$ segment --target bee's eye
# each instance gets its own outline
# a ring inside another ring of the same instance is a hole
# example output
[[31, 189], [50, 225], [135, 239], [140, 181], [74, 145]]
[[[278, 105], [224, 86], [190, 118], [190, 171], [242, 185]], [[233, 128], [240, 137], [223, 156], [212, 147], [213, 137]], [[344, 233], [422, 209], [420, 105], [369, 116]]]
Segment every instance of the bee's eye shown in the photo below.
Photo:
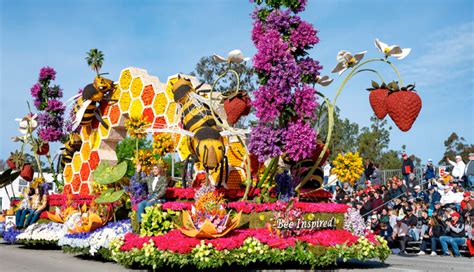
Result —
[[104, 86], [100, 86], [99, 88], [100, 90], [104, 90], [106, 88]]

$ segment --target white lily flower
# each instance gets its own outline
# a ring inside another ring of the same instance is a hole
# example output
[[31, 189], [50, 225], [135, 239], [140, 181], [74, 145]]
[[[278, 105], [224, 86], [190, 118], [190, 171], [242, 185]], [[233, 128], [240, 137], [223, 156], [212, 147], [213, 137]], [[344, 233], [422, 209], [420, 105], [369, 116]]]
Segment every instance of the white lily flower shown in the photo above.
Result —
[[244, 58], [244, 56], [241, 50], [237, 49], [235, 50], [233, 50], [228, 53], [228, 57], [226, 58], [216, 54], [213, 55], [213, 59], [217, 62], [222, 62], [220, 63], [226, 62], [231, 63], [235, 63], [239, 64], [243, 62], [243, 61], [247, 61], [251, 58]]
[[37, 114], [31, 115], [33, 114], [29, 114], [27, 115], [21, 119], [19, 118], [17, 118], [14, 120], [19, 122], [19, 132], [25, 135], [27, 134], [29, 130], [32, 132], [37, 128], [38, 124], [36, 120], [37, 116]]
[[398, 45], [394, 45], [388, 46], [388, 44], [384, 43], [377, 38], [376, 40], [375, 38], [375, 45], [379, 51], [383, 53], [387, 59], [390, 55], [400, 60], [405, 58], [411, 51], [411, 48], [403, 48], [403, 49], [399, 46]]
[[316, 79], [316, 83], [322, 86], [326, 86], [330, 85], [333, 81], [333, 79], [332, 79], [327, 76], [317, 76]]
[[26, 135], [24, 136], [17, 136], [11, 137], [11, 140], [14, 142], [18, 142], [22, 141], [20, 142], [25, 142], [27, 141], [26, 136]]
[[367, 51], [365, 51], [352, 55], [349, 51], [345, 50], [341, 50], [338, 54], [336, 60], [337, 58], [338, 63], [334, 69], [333, 68], [332, 73], [339, 73], [340, 76], [346, 69], [356, 66], [364, 56]]

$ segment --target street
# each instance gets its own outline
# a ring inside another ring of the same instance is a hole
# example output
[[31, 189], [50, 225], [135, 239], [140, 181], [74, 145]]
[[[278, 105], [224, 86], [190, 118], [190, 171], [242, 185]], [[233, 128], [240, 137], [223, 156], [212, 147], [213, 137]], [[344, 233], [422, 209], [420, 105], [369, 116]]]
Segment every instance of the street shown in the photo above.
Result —
[[[77, 272], [90, 271], [131, 271], [115, 263], [99, 261], [78, 255], [64, 253], [60, 250], [40, 249], [29, 249], [19, 245], [11, 245], [0, 243], [0, 271], [5, 272], [28, 271], [43, 271], [47, 272], [60, 271]], [[360, 271], [364, 270], [375, 271], [471, 271], [474, 261], [470, 258], [460, 258], [433, 256], [405, 256], [391, 255], [384, 265], [377, 261], [369, 262], [357, 262], [341, 263], [334, 267], [330, 267], [323, 269], [326, 271]], [[240, 270], [241, 271], [263, 271], [255, 269]], [[282, 271], [279, 268], [271, 271]], [[285, 270], [288, 271], [304, 271], [302, 270]]]

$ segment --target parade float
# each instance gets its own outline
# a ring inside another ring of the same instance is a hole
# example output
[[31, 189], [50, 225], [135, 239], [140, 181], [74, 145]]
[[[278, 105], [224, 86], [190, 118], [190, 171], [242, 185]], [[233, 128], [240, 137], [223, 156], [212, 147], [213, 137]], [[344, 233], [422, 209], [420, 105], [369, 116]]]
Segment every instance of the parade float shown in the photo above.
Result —
[[[40, 166], [40, 156], [45, 156], [55, 172], [54, 179], [61, 191], [48, 197], [48, 210], [42, 213], [39, 221], [23, 230], [8, 229], [3, 236], [6, 241], [34, 246], [49, 245], [60, 247], [65, 251], [101, 257], [128, 266], [153, 268], [170, 267], [222, 268], [226, 266], [279, 265], [325, 266], [348, 260], [386, 259], [390, 253], [385, 240], [368, 232], [359, 213], [346, 205], [330, 203], [331, 194], [322, 188], [322, 165], [329, 155], [334, 113], [337, 99], [351, 78], [363, 72], [374, 73], [382, 83], [373, 81], [369, 101], [378, 119], [389, 115], [402, 131], [410, 130], [421, 108], [421, 100], [412, 85], [405, 86], [392, 58], [403, 59], [410, 51], [396, 46], [389, 46], [378, 40], [374, 43], [383, 56], [363, 61], [366, 51], [354, 55], [344, 50], [339, 52], [333, 73], [346, 73], [332, 101], [315, 87], [327, 87], [334, 80], [320, 74], [321, 64], [307, 55], [308, 51], [318, 43], [317, 30], [296, 14], [304, 10], [306, 1], [258, 1], [253, 15], [252, 39], [257, 49], [252, 64], [259, 81], [259, 89], [247, 92], [239, 89], [239, 75], [233, 67], [247, 61], [239, 50], [230, 51], [228, 57], [214, 56], [215, 61], [227, 63], [228, 69], [213, 82], [200, 82], [194, 77], [182, 74], [171, 75], [164, 83], [141, 68], [130, 67], [123, 69], [115, 82], [99, 72], [104, 56], [97, 49], [89, 52], [88, 63], [96, 72], [96, 78], [67, 103], [73, 104], [72, 111], [61, 101], [62, 91], [59, 86], [50, 86], [57, 74], [51, 67], [42, 68], [38, 83], [31, 89], [37, 114], [30, 108], [28, 114], [19, 121], [21, 136], [14, 138], [23, 144], [8, 160], [11, 169], [2, 174], [0, 187], [6, 187], [19, 175], [30, 182], [32, 187], [45, 186], [41, 171], [34, 180], [30, 163], [24, 160], [25, 148], [30, 147], [36, 162]], [[126, 171], [138, 163], [148, 175], [153, 166], [159, 164], [165, 168], [174, 167], [164, 162], [164, 158], [183, 162], [180, 177], [171, 179], [165, 194], [166, 202], [146, 207], [141, 223], [136, 221], [137, 205], [147, 198], [147, 187]], [[362, 162], [358, 154], [347, 153], [338, 155], [336, 171], [343, 180], [352, 183], [362, 174]], [[119, 163], [115, 146], [125, 139], [136, 141], [134, 156]], [[381, 62], [391, 66], [398, 78], [387, 83], [380, 73], [366, 66], [374, 62]], [[224, 93], [215, 90], [220, 79], [233, 76], [238, 84]], [[54, 166], [54, 155], [49, 149], [48, 142], [63, 141], [58, 167]], [[153, 139], [153, 149], [140, 151], [139, 139]], [[238, 121], [252, 111], [255, 116], [252, 124]], [[325, 136], [317, 134], [325, 121], [328, 128]]]

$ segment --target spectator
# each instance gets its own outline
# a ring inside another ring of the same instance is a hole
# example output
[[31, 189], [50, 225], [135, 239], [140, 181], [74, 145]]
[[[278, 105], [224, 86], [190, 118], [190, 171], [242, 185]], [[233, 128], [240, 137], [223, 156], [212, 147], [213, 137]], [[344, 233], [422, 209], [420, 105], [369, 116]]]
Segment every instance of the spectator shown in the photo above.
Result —
[[451, 173], [454, 178], [460, 180], [463, 178], [465, 172], [465, 168], [466, 166], [462, 159], [463, 158], [459, 155], [458, 154], [455, 158], [455, 160], [456, 162], [451, 161], [448, 157], [447, 159], [448, 163], [452, 165], [453, 167], [452, 171]]
[[414, 192], [414, 188], [415, 186], [419, 186], [419, 182], [416, 178], [414, 173], [410, 173], [409, 176], [409, 178], [407, 182], [407, 190], [409, 193], [413, 193]]
[[428, 226], [428, 231], [423, 235], [423, 239], [422, 243], [420, 247], [420, 251], [417, 255], [425, 255], [427, 246], [427, 241], [430, 240], [431, 248], [431, 256], [436, 256], [437, 247], [436, 246], [438, 242], [439, 244], [439, 238], [443, 233], [443, 231], [436, 217], [432, 217], [429, 219]]
[[434, 210], [434, 205], [435, 203], [440, 201], [441, 199], [441, 195], [436, 191], [434, 186], [430, 186], [428, 192], [427, 199], [428, 199], [427, 203], [429, 204], [431, 209]]
[[418, 241], [419, 239], [419, 232], [416, 228], [418, 222], [418, 218], [413, 214], [413, 210], [410, 208], [409, 207], [406, 211], [407, 214], [405, 218], [405, 222], [409, 228], [409, 232], [408, 232], [410, 236], [414, 241]]
[[405, 181], [408, 182], [409, 177], [409, 173], [410, 174], [414, 172], [414, 166], [413, 162], [410, 158], [409, 159], [407, 154], [403, 154], [402, 157], [402, 174], [403, 176]]
[[388, 246], [391, 247], [393, 246], [393, 241], [392, 237], [393, 231], [392, 227], [388, 224], [384, 222], [381, 222], [380, 225], [380, 230], [378, 235], [379, 235], [385, 239], [388, 243]]
[[465, 168], [465, 170], [464, 174], [467, 180], [467, 186], [471, 191], [474, 190], [474, 153], [470, 153], [469, 156], [469, 161]]
[[344, 182], [343, 185], [343, 189], [345, 193], [349, 195], [353, 193], [353, 189], [348, 182]]
[[334, 199], [335, 197], [336, 202], [341, 203], [344, 198], [344, 197], [346, 194], [344, 190], [338, 185], [336, 185], [336, 190], [334, 194]]
[[370, 159], [366, 159], [365, 161], [364, 170], [365, 181], [370, 180], [370, 178], [372, 175], [374, 171], [374, 166]]
[[421, 189], [420, 185], [416, 185], [412, 194], [412, 197], [416, 200], [418, 199], [424, 201], [426, 204], [428, 201], [428, 195], [423, 191]]
[[327, 187], [333, 194], [335, 191], [336, 184], [339, 184], [339, 182], [336, 174], [334, 170], [335, 169], [331, 169], [330, 171], [330, 175], [328, 179]]
[[464, 225], [460, 220], [459, 222], [460, 214], [454, 211], [451, 215], [452, 220], [446, 222], [447, 227], [446, 230], [446, 235], [440, 237], [440, 241], [442, 248], [443, 252], [443, 256], [449, 256], [447, 243], [450, 243], [453, 251], [454, 257], [459, 257], [460, 255], [459, 251], [458, 246], [466, 244]]
[[436, 174], [435, 173], [435, 169], [433, 165], [433, 164], [431, 157], [428, 161], [423, 173], [424, 180], [427, 181], [432, 180], [430, 179], [435, 178]]
[[323, 167], [323, 185], [326, 186], [327, 186], [329, 178], [329, 177], [331, 174], [331, 166], [328, 159]]
[[379, 169], [379, 164], [377, 163], [376, 162], [373, 166], [373, 172], [370, 178], [372, 185], [377, 186], [383, 185], [382, 184], [382, 174], [380, 170]]
[[450, 186], [445, 186], [442, 194], [441, 195], [441, 201], [440, 199], [441, 204], [445, 205], [448, 204], [455, 203], [456, 199], [456, 195], [455, 194], [452, 190], [452, 187]]
[[377, 190], [372, 193], [371, 207], [375, 210], [374, 211], [378, 212], [382, 210], [384, 202], [380, 195], [382, 193], [378, 190]]
[[396, 223], [393, 229], [392, 238], [392, 240], [397, 241], [398, 241], [399, 245], [400, 253], [398, 254], [406, 254], [406, 243], [408, 239], [408, 227], [403, 221], [403, 217], [399, 216], [400, 217], [397, 217]]

